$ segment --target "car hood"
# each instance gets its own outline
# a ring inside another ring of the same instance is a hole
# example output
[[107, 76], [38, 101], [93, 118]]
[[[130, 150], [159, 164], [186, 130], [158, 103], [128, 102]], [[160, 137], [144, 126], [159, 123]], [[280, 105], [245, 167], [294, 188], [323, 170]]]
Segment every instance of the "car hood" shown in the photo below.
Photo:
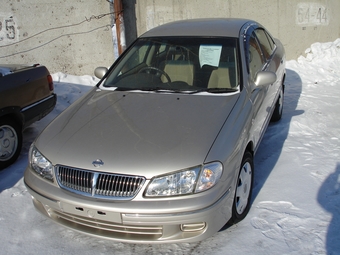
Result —
[[[148, 178], [157, 175], [198, 165], [203, 163], [216, 137], [238, 98], [239, 94], [221, 95], [205, 94], [183, 94], [110, 91], [95, 89], [85, 97], [79, 100], [57, 117], [44, 131], [35, 142], [37, 149], [55, 165], [64, 165], [84, 169], [144, 176]], [[94, 167], [93, 162], [99, 158], [104, 164], [99, 168]]]

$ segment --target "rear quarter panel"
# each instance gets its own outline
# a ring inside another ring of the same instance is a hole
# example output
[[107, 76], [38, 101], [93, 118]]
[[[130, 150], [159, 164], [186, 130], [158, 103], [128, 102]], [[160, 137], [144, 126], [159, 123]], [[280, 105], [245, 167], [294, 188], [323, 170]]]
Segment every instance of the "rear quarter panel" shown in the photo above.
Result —
[[22, 108], [42, 99], [52, 94], [52, 93], [49, 89], [47, 78], [47, 76], [49, 73], [46, 67], [42, 66], [38, 66], [33, 68], [15, 72], [6, 76], [0, 77], [0, 108], [10, 107], [14, 107], [14, 106]]

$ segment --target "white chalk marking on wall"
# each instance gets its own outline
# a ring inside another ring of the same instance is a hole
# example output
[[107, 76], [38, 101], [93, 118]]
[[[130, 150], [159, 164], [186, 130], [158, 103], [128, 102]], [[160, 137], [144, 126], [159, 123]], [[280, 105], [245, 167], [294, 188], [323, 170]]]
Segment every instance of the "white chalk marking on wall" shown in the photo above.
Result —
[[330, 17], [329, 12], [327, 6], [317, 3], [309, 2], [305, 2], [303, 3], [298, 3], [296, 13], [296, 23], [299, 25], [307, 26], [324, 25], [328, 25]]
[[5, 45], [19, 41], [19, 32], [17, 27], [17, 23], [15, 20], [15, 19], [12, 14], [6, 14], [0, 13], [0, 46]]

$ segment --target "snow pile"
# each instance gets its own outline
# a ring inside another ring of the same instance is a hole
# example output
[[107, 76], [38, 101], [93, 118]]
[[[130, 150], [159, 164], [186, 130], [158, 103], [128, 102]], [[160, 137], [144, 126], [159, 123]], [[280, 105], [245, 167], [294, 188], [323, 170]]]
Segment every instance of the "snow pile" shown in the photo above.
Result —
[[291, 61], [288, 63], [288, 67], [296, 68], [300, 71], [299, 74], [304, 81], [311, 83], [316, 83], [325, 81], [331, 83], [331, 85], [336, 85], [339, 80], [340, 70], [340, 38], [339, 38], [333, 42], [323, 43], [315, 43], [311, 45], [312, 46], [305, 51], [307, 57], [300, 56], [297, 61]]
[[11, 70], [9, 68], [3, 67], [0, 66], [0, 77], [3, 76], [10, 74], [11, 74]]
[[236, 225], [223, 229], [211, 238], [198, 243], [187, 244], [135, 245], [114, 242], [84, 235], [57, 225], [37, 212], [33, 206], [22, 177], [27, 164], [27, 155], [30, 144], [47, 124], [77, 99], [84, 95], [99, 81], [91, 76], [74, 76], [61, 73], [53, 74], [55, 90], [58, 96], [57, 107], [47, 116], [24, 131], [24, 146], [17, 162], [0, 173], [0, 245], [2, 254], [125, 254], [226, 254], [340, 254], [340, 130], [339, 126], [340, 120], [340, 38], [331, 43], [316, 43], [306, 50], [306, 56], [293, 60], [287, 61], [283, 118], [279, 122], [270, 124], [255, 157], [255, 177], [252, 206], [246, 219]]

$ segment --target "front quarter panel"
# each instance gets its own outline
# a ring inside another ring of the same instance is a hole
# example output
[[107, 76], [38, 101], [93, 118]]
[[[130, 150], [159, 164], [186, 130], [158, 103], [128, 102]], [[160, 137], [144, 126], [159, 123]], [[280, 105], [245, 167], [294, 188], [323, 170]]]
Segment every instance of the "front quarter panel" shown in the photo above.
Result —
[[223, 162], [224, 168], [223, 176], [221, 180], [225, 183], [225, 187], [232, 187], [236, 184], [235, 179], [239, 169], [244, 152], [250, 138], [249, 135], [252, 123], [252, 105], [245, 90], [244, 89], [241, 93], [239, 98], [232, 111], [228, 117], [216, 139], [205, 161], [208, 162], [219, 160]]

